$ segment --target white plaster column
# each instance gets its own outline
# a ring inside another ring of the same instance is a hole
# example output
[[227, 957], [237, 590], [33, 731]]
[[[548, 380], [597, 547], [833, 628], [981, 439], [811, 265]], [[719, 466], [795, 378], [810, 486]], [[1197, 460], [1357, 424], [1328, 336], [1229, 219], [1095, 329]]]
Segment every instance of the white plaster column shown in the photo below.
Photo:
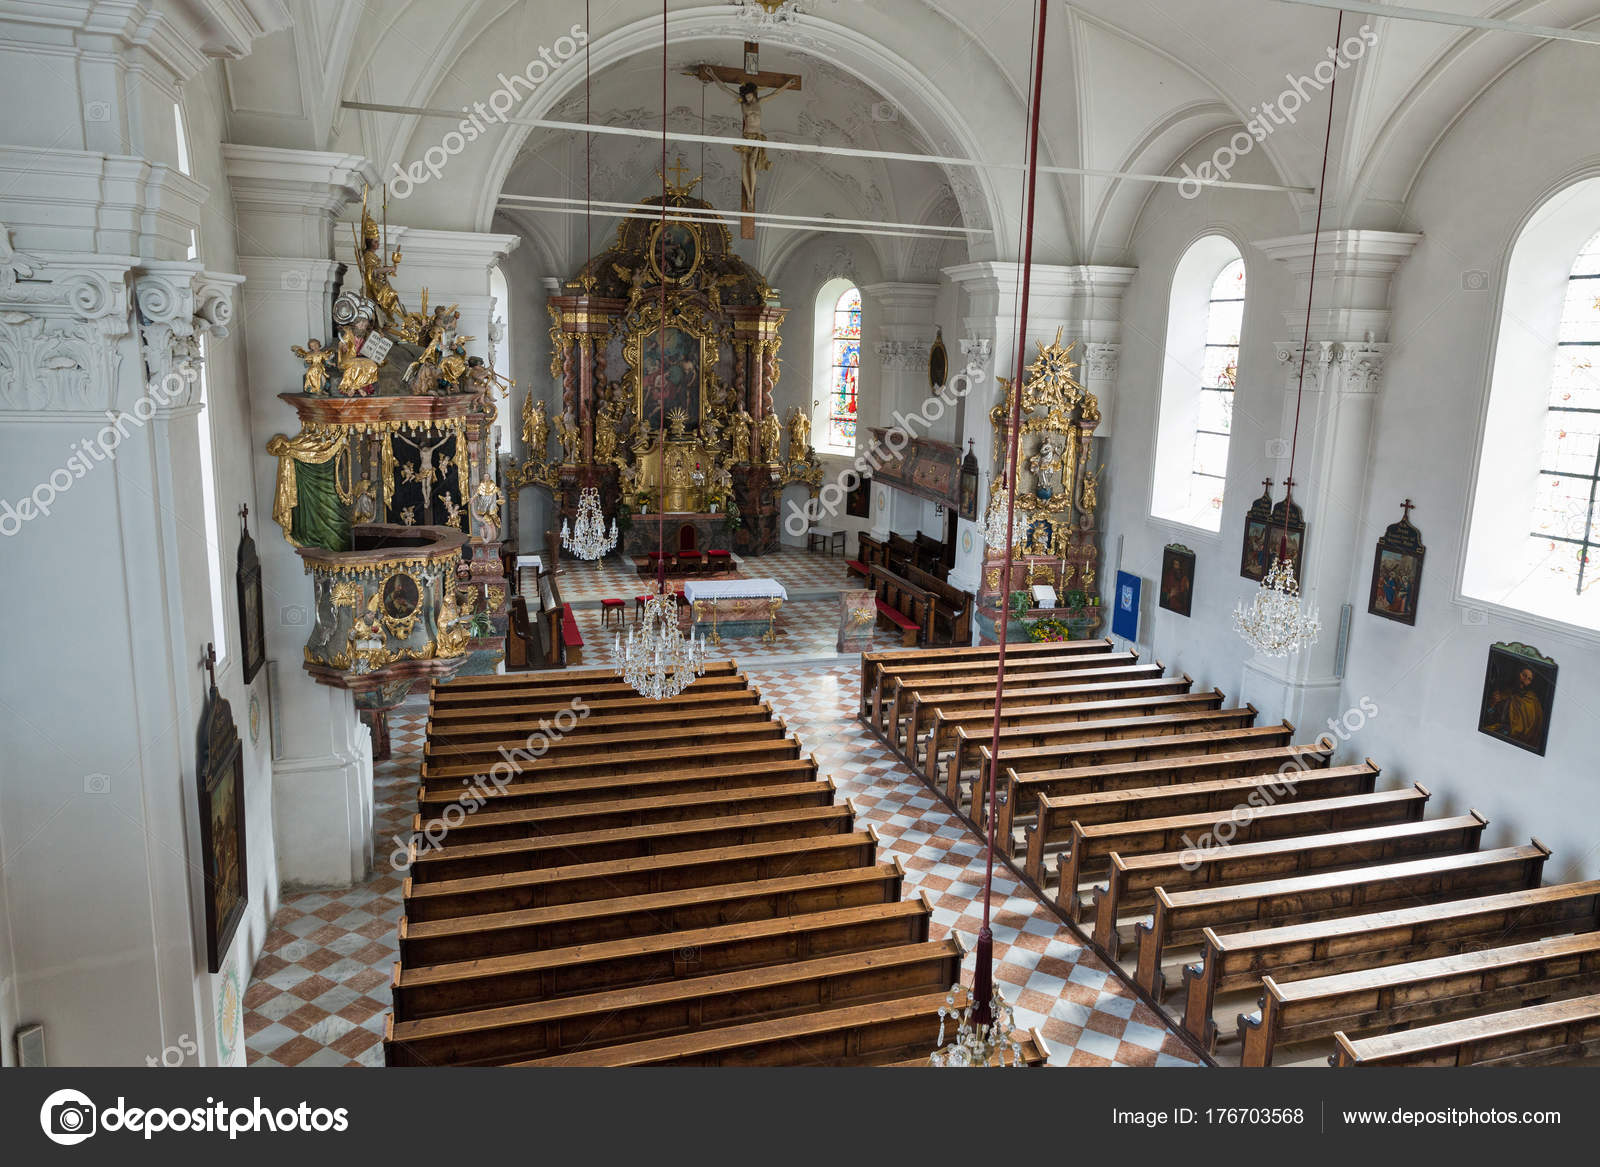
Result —
[[[875, 425], [891, 429], [898, 424], [897, 419], [919, 411], [928, 394], [927, 376], [929, 353], [935, 334], [934, 309], [940, 289], [936, 283], [885, 282], [862, 287], [863, 311], [862, 364], [864, 390], [868, 389], [865, 375], [871, 373], [875, 382], [871, 387]], [[892, 529], [909, 538], [931, 521], [933, 504], [899, 491], [874, 488], [872, 535], [885, 540]], [[941, 427], [911, 435], [949, 440], [953, 418]], [[866, 450], [872, 441], [869, 432], [858, 433], [858, 449]], [[880, 508], [877, 501], [887, 491], [887, 505]], [[868, 428], [863, 410], [861, 430]]]
[[[1306, 602], [1317, 605], [1323, 629], [1317, 644], [1283, 659], [1256, 657], [1244, 663], [1239, 699], [1256, 705], [1266, 722], [1284, 717], [1301, 728], [1307, 740], [1343, 711], [1342, 681], [1335, 673], [1340, 606], [1357, 591], [1352, 583], [1371, 563], [1371, 545], [1362, 537], [1361, 522], [1369, 479], [1372, 429], [1389, 345], [1389, 293], [1393, 275], [1422, 237], [1416, 234], [1363, 230], [1326, 233], [1316, 248], [1317, 271], [1294, 473], [1294, 498], [1304, 512], [1307, 529], [1301, 592]], [[1285, 308], [1283, 316], [1292, 338], [1274, 343], [1283, 382], [1283, 409], [1273, 497], [1281, 499], [1293, 432], [1314, 238], [1301, 235], [1255, 243], [1266, 255], [1287, 265], [1297, 281], [1296, 308]]]
[[332, 339], [331, 310], [336, 275], [335, 220], [375, 177], [368, 160], [350, 155], [225, 144], [224, 154], [239, 220], [240, 266], [247, 278], [243, 301], [253, 431], [257, 445], [255, 476], [267, 646], [280, 751], [275, 758], [274, 824], [281, 878], [286, 885], [339, 886], [361, 881], [372, 863], [373, 792], [370, 734], [359, 719], [350, 692], [314, 682], [303, 668], [305, 638], [311, 622], [311, 586], [300, 559], [271, 516], [277, 466], [264, 447], [273, 434], [298, 432], [296, 413], [277, 394], [298, 391], [303, 368], [289, 348], [314, 336], [326, 343]]
[[[1003, 399], [997, 380], [1015, 378], [1021, 264], [983, 260], [946, 269], [943, 274], [963, 292], [964, 344], [974, 353], [987, 346], [986, 379], [974, 384], [966, 403], [964, 438], [972, 438], [985, 485], [979, 500], [980, 522], [961, 521], [956, 564], [950, 581], [966, 590], [977, 591], [984, 551], [981, 521], [995, 470], [994, 437], [988, 411]], [[1032, 266], [1028, 325], [1024, 345], [1024, 367], [1030, 362], [1038, 344], [1053, 344], [1059, 331], [1064, 344], [1076, 341], [1077, 380], [1097, 396], [1102, 417], [1096, 436], [1107, 436], [1114, 416], [1122, 334], [1122, 297], [1137, 269], [1096, 265], [1061, 266], [1036, 264]]]

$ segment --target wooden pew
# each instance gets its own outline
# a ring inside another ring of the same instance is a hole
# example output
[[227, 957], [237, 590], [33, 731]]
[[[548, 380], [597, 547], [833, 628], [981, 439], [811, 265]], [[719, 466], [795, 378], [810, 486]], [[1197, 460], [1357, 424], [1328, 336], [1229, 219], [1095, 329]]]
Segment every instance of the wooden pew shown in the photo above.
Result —
[[[556, 678], [547, 674], [487, 675], [432, 682], [429, 689], [430, 707], [436, 715], [448, 708], [463, 708], [478, 716], [505, 705], [556, 699], [567, 702], [575, 695], [627, 697], [639, 695], [610, 669], [574, 669]], [[732, 660], [708, 661], [704, 674], [686, 689], [685, 693], [703, 692], [719, 679], [734, 681], [733, 687], [747, 687], [748, 683]]]
[[453, 826], [436, 817], [424, 818], [420, 812], [413, 816], [413, 830], [424, 834], [434, 827], [433, 836], [452, 845], [508, 840], [534, 836], [581, 833], [628, 827], [679, 822], [725, 815], [747, 815], [833, 805], [837, 793], [832, 780], [826, 782], [808, 781], [794, 784], [710, 791], [517, 810], [478, 810]]
[[561, 948], [628, 937], [677, 932], [738, 920], [772, 919], [865, 905], [897, 902], [902, 897], [904, 872], [898, 859], [872, 866], [789, 875], [737, 883], [689, 887], [665, 892], [590, 900], [545, 907], [423, 921], [403, 917], [398, 930], [401, 961], [405, 965], [438, 964], [531, 950]]
[[535, 629], [530, 621], [525, 597], [513, 595], [508, 610], [508, 623], [505, 638], [505, 663], [507, 671], [522, 671], [530, 668], [543, 657]]
[[406, 918], [415, 921], [543, 907], [600, 898], [653, 894], [681, 889], [871, 866], [877, 862], [877, 836], [870, 828], [845, 834], [823, 835], [694, 852], [674, 852], [624, 860], [585, 863], [429, 883], [407, 877], [402, 888]]
[[1220, 933], [1251, 930], [1265, 923], [1288, 924], [1339, 916], [1351, 916], [1415, 903], [1420, 899], [1458, 899], [1537, 886], [1550, 851], [1536, 840], [1530, 845], [1427, 858], [1252, 883], [1174, 892], [1156, 889], [1153, 917], [1134, 926], [1138, 953], [1135, 981], [1158, 999], [1165, 993], [1163, 962], [1167, 947], [1201, 939], [1206, 928]]
[[[1173, 713], [1221, 711], [1224, 696], [1220, 690], [1129, 696], [1107, 696], [1108, 689], [1077, 686], [1077, 700], [1044, 701], [1037, 703], [1027, 691], [1017, 694], [1012, 701], [1000, 703], [1000, 724], [1003, 732], [1023, 730], [1038, 725], [1055, 725], [1125, 718], [1154, 718]], [[993, 728], [994, 712], [992, 697], [989, 710], [955, 713], [936, 708], [928, 727], [926, 751], [908, 750], [915, 761], [919, 757], [931, 782], [937, 780], [938, 757], [953, 745], [958, 731], [964, 731], [969, 742]]]
[[1387, 911], [1221, 935], [1205, 929], [1202, 960], [1183, 967], [1184, 1028], [1212, 1049], [1218, 1033], [1212, 1017], [1218, 994], [1255, 987], [1266, 974], [1283, 981], [1370, 968], [1393, 962], [1418, 960], [1549, 935], [1600, 930], [1600, 879], [1399, 908]]
[[1127, 861], [1150, 854], [1179, 853], [1198, 861], [1198, 851], [1215, 843], [1220, 825], [1233, 828], [1225, 846], [1311, 836], [1320, 832], [1335, 832], [1399, 822], [1415, 822], [1423, 817], [1430, 793], [1418, 783], [1410, 788], [1288, 803], [1251, 809], [1246, 817], [1233, 817], [1230, 811], [1211, 811], [1138, 820], [1086, 825], [1075, 820], [1070, 824], [1071, 842], [1058, 863], [1058, 903], [1073, 921], [1086, 918], [1080, 889], [1088, 878], [1112, 872], [1111, 854], [1122, 856], [1122, 871], [1130, 871]]
[[[995, 667], [992, 661], [952, 665], [936, 662], [901, 665], [886, 671], [880, 679], [880, 709], [888, 715], [876, 723], [892, 738], [896, 736], [896, 727], [907, 714], [912, 696], [927, 688], [972, 681], [986, 682], [992, 693], [995, 683]], [[1066, 684], [1061, 673], [1070, 672], [1078, 675], [1071, 680], [1087, 682], [1103, 674], [1108, 681], [1125, 679], [1138, 663], [1137, 653], [1107, 651], [1063, 656], [1049, 655], [1030, 656], [1007, 662], [1007, 681], [1020, 680], [1033, 676], [1048, 674]]]
[[870, 584], [876, 596], [879, 615], [888, 620], [905, 633], [904, 645], [932, 644], [935, 599], [932, 593], [914, 584], [907, 578], [882, 566], [873, 566], [869, 571]]
[[[1192, 687], [1192, 680], [1186, 675], [1165, 678], [1161, 664], [1144, 664], [1108, 669], [1074, 670], [1008, 675], [1001, 701], [1002, 710], [1017, 705], [1048, 704], [1061, 705], [1086, 700], [1132, 699], [1136, 697], [1186, 694]], [[995, 687], [992, 677], [962, 682], [947, 682], [936, 688], [901, 689], [899, 707], [906, 712], [899, 725], [891, 727], [891, 740], [904, 743], [901, 750], [908, 756], [920, 757], [917, 743], [927, 734], [936, 713], [944, 712], [952, 719], [993, 711]]]
[[[861, 666], [861, 697], [859, 715], [864, 719], [871, 715], [875, 721], [882, 721], [876, 712], [880, 675], [884, 669], [917, 661], [924, 662], [935, 661], [948, 663], [993, 661], [997, 659], [999, 645], [951, 648], [920, 652], [905, 650], [880, 651], [863, 654]], [[1110, 640], [1098, 639], [1070, 642], [1066, 644], [1048, 643], [1007, 645], [1008, 661], [1018, 660], [1041, 654], [1058, 654], [1065, 657], [1112, 651]]]
[[800, 1013], [946, 990], [959, 979], [963, 950], [955, 938], [938, 940], [655, 983], [397, 1023], [391, 1018], [386, 1034], [388, 1065], [496, 1065], [519, 1060], [568, 1054]]
[[958, 646], [970, 643], [974, 602], [972, 594], [950, 585], [945, 578], [913, 565], [905, 574], [912, 583], [928, 592], [933, 598], [933, 637], [930, 643], [937, 641]]
[[1111, 855], [1107, 882], [1096, 887], [1094, 898], [1094, 940], [1115, 958], [1120, 950], [1118, 924], [1125, 913], [1152, 904], [1158, 889], [1173, 894], [1189, 889], [1226, 886], [1326, 872], [1335, 872], [1425, 857], [1476, 852], [1487, 821], [1475, 811], [1464, 815], [1246, 843], [1200, 852], [1177, 851], [1131, 856]]
[[[1205, 753], [1021, 773], [1009, 767], [1001, 774], [1000, 835], [1008, 847], [1014, 845], [1013, 828], [1023, 813], [1037, 814], [1038, 798], [1044, 795], [1069, 796], [1166, 785], [1179, 786], [1201, 781], [1259, 775], [1272, 769], [1285, 776], [1325, 767], [1331, 756], [1314, 744], [1292, 744], [1211, 754]], [[982, 800], [986, 799], [987, 768], [980, 770], [973, 787], [974, 818]], [[1020, 814], [1013, 804], [1021, 789], [1029, 802]]]
[[1585, 1057], [1600, 1051], [1600, 994], [1582, 997], [1356, 1040], [1342, 1033], [1335, 1034], [1336, 1050], [1329, 1060], [1334, 1067], [1363, 1066], [1416, 1066], [1420, 1067], [1544, 1065]]
[[[507, 789], [536, 782], [617, 775], [643, 771], [663, 772], [693, 770], [704, 764], [707, 754], [705, 746], [676, 744], [656, 749], [618, 751], [591, 756], [547, 756], [511, 775]], [[716, 746], [717, 761], [754, 763], [799, 757], [799, 743], [791, 737], [774, 737], [759, 731], [759, 726], [744, 736], [755, 740], [729, 741]], [[482, 786], [492, 774], [475, 765], [443, 765], [428, 771], [425, 765], [422, 784], [425, 792], [448, 789], [458, 792], [475, 784]]]
[[424, 742], [423, 772], [430, 776], [449, 764], [490, 764], [503, 758], [502, 750], [509, 752], [528, 747], [531, 737], [542, 751], [538, 758], [525, 764], [536, 767], [539, 761], [575, 750], [598, 754], [630, 749], [642, 744], [670, 741], [676, 744], [704, 743], [715, 740], [759, 740], [783, 736], [788, 730], [764, 702], [754, 705], [742, 705], [675, 715], [642, 713], [632, 716], [576, 719], [568, 733], [549, 726], [520, 730], [509, 728], [496, 738], [463, 741], [430, 739]]
[[1042, 795], [1037, 801], [1034, 820], [1024, 831], [1025, 870], [1042, 888], [1044, 881], [1046, 856], [1072, 848], [1076, 826], [1127, 824], [1193, 815], [1214, 819], [1220, 814], [1225, 817], [1236, 807], [1246, 807], [1257, 813], [1274, 805], [1373, 793], [1380, 770], [1369, 758], [1364, 764], [1313, 770], [1288, 778], [1275, 772], [1165, 786], [1110, 790], [1084, 794]]
[[829, 805], [784, 811], [719, 817], [555, 835], [540, 835], [483, 843], [455, 843], [449, 840], [440, 850], [423, 850], [412, 840], [411, 879], [417, 883], [495, 875], [547, 867], [646, 857], [681, 851], [708, 851], [720, 848], [830, 834], [847, 834], [853, 829], [853, 813], [848, 806]]
[[[619, 701], [585, 703], [589, 712], [583, 719], [581, 728], [592, 733], [599, 727], [614, 728], [637, 722], [665, 724], [680, 718], [692, 721], [767, 707], [758, 691], [749, 688], [722, 694], [697, 694], [685, 700], [677, 699], [664, 709], [658, 705], [636, 706]], [[571, 709], [568, 703], [546, 706], [537, 714], [520, 714], [514, 717], [492, 716], [485, 720], [452, 720], [441, 723], [430, 720], [424, 725], [428, 741], [438, 745], [519, 740], [536, 731], [549, 732], [556, 716]]]
[[391, 986], [396, 1022], [470, 1010], [696, 977], [830, 955], [926, 942], [932, 907], [921, 899], [807, 914], [803, 916], [723, 924], [705, 928], [437, 965], [402, 968], [397, 962]]
[[1570, 936], [1545, 938], [1483, 950], [1283, 983], [1267, 975], [1259, 1011], [1238, 1019], [1244, 1067], [1270, 1066], [1276, 1047], [1342, 1032], [1347, 1034], [1382, 1029], [1478, 1010], [1536, 1003], [1545, 999], [1575, 996], [1600, 991], [1600, 933], [1591, 932]]
[[[851, 1066], [924, 1064], [939, 1032], [939, 1010], [946, 1005], [946, 991], [840, 1008], [816, 1013], [704, 1030], [696, 1033], [529, 1061], [518, 1065], [581, 1066], [627, 1066], [668, 1065], [687, 1066], [822, 1065]], [[1048, 1055], [1038, 1035], [1030, 1035], [1025, 1043], [1025, 1058], [1034, 1065]]]
[[[500, 788], [493, 785], [481, 786], [475, 795], [487, 811], [524, 810], [580, 804], [614, 798], [663, 796], [718, 790], [733, 790], [814, 780], [818, 769], [815, 757], [793, 758], [758, 763], [694, 767], [686, 770], [644, 771], [621, 775], [544, 781]], [[461, 801], [463, 790], [458, 786], [447, 785], [419, 794], [419, 813], [425, 821], [432, 821], [450, 805]]]
[[[1053, 709], [1031, 715], [1010, 727], [1002, 723], [999, 746], [1002, 766], [1022, 772], [1098, 764], [1150, 756], [1177, 756], [1215, 752], [1207, 747], [1218, 733], [1227, 741], [1252, 729], [1258, 711], [1252, 706], [1229, 708], [1204, 708], [1144, 715], [1079, 718], [1076, 705], [1060, 712]], [[986, 767], [993, 740], [991, 726], [970, 725], [957, 728], [946, 764], [946, 788], [959, 790], [959, 777]], [[1293, 732], [1286, 724], [1276, 733], [1257, 734], [1240, 740], [1245, 743], [1263, 738], [1272, 743]], [[1186, 749], [1172, 741], [1159, 748], [1148, 743], [1166, 739], [1184, 738], [1196, 748]], [[937, 785], [937, 758], [928, 777]], [[1147, 743], [1141, 746], [1123, 745], [1134, 742]]]
[[[1039, 794], [1081, 792], [1120, 786], [1160, 784], [1130, 779], [1147, 777], [1152, 769], [1169, 768], [1171, 782], [1181, 781], [1180, 773], [1218, 777], [1258, 770], [1259, 764], [1240, 755], [1259, 755], [1264, 751], [1292, 749], [1293, 727], [1286, 722], [1271, 726], [1245, 726], [1219, 730], [1042, 746], [1002, 747], [1000, 754], [1000, 783], [998, 836], [1012, 846], [1012, 830], [1018, 815], [1034, 813]], [[988, 743], [978, 745], [976, 776], [971, 784], [974, 816], [987, 799], [986, 785], [990, 772]], [[957, 768], [961, 755], [956, 753], [948, 768], [947, 794], [952, 788], [959, 796], [961, 771]], [[1213, 766], [1204, 766], [1207, 758], [1218, 759]]]

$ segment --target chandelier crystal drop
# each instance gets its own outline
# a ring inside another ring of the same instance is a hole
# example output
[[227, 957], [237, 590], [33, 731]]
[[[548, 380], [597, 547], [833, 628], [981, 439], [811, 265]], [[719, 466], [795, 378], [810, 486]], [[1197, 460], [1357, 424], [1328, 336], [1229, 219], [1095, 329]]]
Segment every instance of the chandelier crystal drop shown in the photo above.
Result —
[[678, 603], [675, 595], [669, 592], [650, 596], [645, 602], [642, 618], [628, 630], [625, 639], [619, 632], [614, 639], [615, 672], [642, 696], [655, 700], [674, 698], [703, 674], [705, 666], [705, 645], [696, 632], [685, 638], [678, 628]]
[[568, 523], [564, 518], [560, 535], [562, 546], [580, 559], [598, 561], [616, 547], [619, 538], [614, 517], [607, 534], [598, 488], [588, 487], [581, 491], [576, 523], [570, 530]]
[[1313, 605], [1303, 608], [1292, 562], [1276, 557], [1248, 606], [1241, 602], [1233, 614], [1234, 627], [1241, 637], [1259, 654], [1270, 657], [1285, 657], [1316, 643], [1320, 632], [1318, 611]]
[[[969, 993], [962, 985], [954, 985], [939, 1010], [940, 1022], [938, 1046], [929, 1057], [933, 1067], [966, 1068], [997, 1066], [1020, 1066], [1024, 1063], [1021, 1046], [1015, 1037], [1015, 1023], [1011, 1006], [1006, 1003], [996, 986], [990, 1003], [988, 1023], [973, 1019], [977, 1008]], [[956, 1027], [949, 1044], [945, 1042], [946, 1018], [956, 1019]]]

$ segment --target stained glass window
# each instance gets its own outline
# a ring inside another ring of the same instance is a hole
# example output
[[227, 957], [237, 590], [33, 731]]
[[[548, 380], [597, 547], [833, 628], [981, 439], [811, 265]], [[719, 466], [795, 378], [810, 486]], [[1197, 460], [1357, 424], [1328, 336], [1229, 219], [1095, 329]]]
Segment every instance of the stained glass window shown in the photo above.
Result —
[[1190, 507], [1196, 509], [1206, 506], [1220, 511], [1223, 499], [1246, 286], [1244, 262], [1238, 258], [1225, 265], [1213, 283], [1209, 298], [1200, 395], [1190, 481]]
[[1568, 588], [1581, 595], [1599, 578], [1600, 518], [1596, 505], [1600, 479], [1600, 320], [1600, 237], [1598, 233], [1583, 247], [1572, 270], [1568, 283], [1546, 416], [1538, 486], [1532, 516], [1527, 565], [1530, 570], [1547, 572]]
[[855, 452], [856, 439], [862, 312], [862, 299], [859, 290], [852, 286], [843, 292], [834, 305], [830, 349], [831, 366], [826, 447], [836, 451]]

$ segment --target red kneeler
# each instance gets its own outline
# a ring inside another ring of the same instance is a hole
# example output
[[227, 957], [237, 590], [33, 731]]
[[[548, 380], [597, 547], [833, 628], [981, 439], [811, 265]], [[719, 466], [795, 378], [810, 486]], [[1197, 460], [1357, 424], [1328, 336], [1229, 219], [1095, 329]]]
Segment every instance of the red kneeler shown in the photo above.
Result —
[[606, 598], [601, 600], [602, 612], [601, 628], [605, 628], [609, 624], [612, 614], [615, 613], [619, 626], [625, 622], [625, 602], [618, 598]]

